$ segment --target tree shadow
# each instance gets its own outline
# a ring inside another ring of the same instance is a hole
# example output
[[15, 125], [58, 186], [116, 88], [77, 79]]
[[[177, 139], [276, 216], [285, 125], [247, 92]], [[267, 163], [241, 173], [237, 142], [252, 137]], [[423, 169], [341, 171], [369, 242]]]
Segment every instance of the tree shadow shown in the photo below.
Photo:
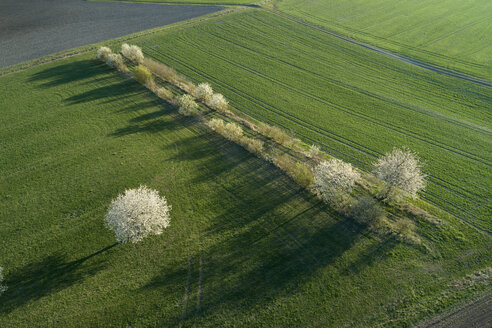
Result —
[[45, 69], [32, 75], [29, 79], [29, 82], [46, 81], [40, 84], [40, 86], [45, 88], [57, 86], [68, 83], [92, 78], [98, 75], [106, 73], [112, 70], [103, 63], [96, 60], [86, 59], [59, 65]]
[[138, 83], [132, 80], [125, 80], [118, 83], [113, 83], [109, 85], [91, 90], [63, 99], [70, 104], [78, 104], [95, 101], [103, 99], [108, 99], [103, 103], [109, 103], [117, 100], [120, 101], [124, 99], [133, 97], [138, 94], [145, 92]]
[[6, 282], [8, 289], [0, 299], [0, 312], [7, 313], [29, 302], [38, 300], [43, 297], [62, 290], [84, 280], [86, 277], [94, 275], [99, 271], [104, 268], [103, 261], [91, 261], [86, 263], [88, 260], [114, 247], [118, 244], [116, 243], [78, 260], [66, 262], [63, 255], [59, 254], [49, 256], [38, 262], [29, 264], [16, 272], [9, 274], [9, 278]]
[[[231, 168], [249, 173], [240, 175], [232, 174], [236, 181], [213, 179], [217, 184], [216, 197], [227, 198], [226, 205], [207, 230], [201, 233], [202, 238], [216, 239], [218, 235], [228, 237], [193, 255], [194, 270], [191, 275], [194, 284], [200, 285], [198, 293], [189, 305], [182, 303], [182, 311], [160, 325], [179, 324], [192, 327], [208, 316], [220, 315], [224, 311], [233, 311], [239, 313], [249, 313], [255, 308], [268, 304], [273, 299], [296, 292], [302, 281], [316, 274], [318, 270], [332, 264], [346, 252], [352, 248], [366, 232], [364, 227], [347, 218], [335, 213], [330, 207], [297, 185], [276, 168], [254, 157], [239, 147], [237, 151], [245, 153], [245, 158], [236, 155], [229, 149], [229, 153], [236, 158]], [[183, 285], [188, 275], [188, 263], [164, 271], [143, 288], [168, 288], [172, 285]], [[204, 173], [199, 179], [210, 179], [211, 174], [225, 174], [219, 164], [216, 169], [199, 170]], [[394, 244], [388, 243], [366, 256], [377, 256], [380, 252], [386, 252]], [[227, 161], [215, 159], [211, 164]], [[355, 266], [363, 266], [367, 263], [362, 261]]]

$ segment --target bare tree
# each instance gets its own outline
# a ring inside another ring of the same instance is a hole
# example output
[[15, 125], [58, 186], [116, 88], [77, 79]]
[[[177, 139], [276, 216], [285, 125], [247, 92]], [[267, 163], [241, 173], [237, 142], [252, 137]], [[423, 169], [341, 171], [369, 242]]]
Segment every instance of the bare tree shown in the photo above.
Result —
[[386, 154], [374, 164], [374, 174], [380, 179], [386, 183], [382, 192], [382, 197], [385, 199], [395, 196], [395, 191], [400, 189], [403, 193], [413, 197], [417, 197], [417, 193], [425, 188], [426, 181], [425, 180], [426, 176], [421, 172], [421, 164], [417, 155], [408, 149], [404, 147], [402, 149], [394, 148], [392, 152]]

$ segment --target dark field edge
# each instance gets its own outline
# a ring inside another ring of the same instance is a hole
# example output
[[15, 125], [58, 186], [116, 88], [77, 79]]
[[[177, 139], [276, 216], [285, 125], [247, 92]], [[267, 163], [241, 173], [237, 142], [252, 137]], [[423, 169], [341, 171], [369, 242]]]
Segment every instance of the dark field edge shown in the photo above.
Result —
[[469, 328], [476, 327], [491, 327], [492, 321], [492, 311], [491, 309], [484, 315], [483, 311], [488, 307], [488, 303], [492, 303], [492, 290], [489, 289], [484, 292], [478, 292], [471, 297], [467, 298], [462, 302], [450, 308], [439, 314], [427, 318], [415, 325], [414, 328], [463, 328], [463, 322], [467, 322]]
[[25, 70], [36, 66], [81, 54], [93, 51], [102, 46], [115, 46], [127, 41], [137, 38], [154, 34], [159, 32], [180, 30], [200, 23], [209, 19], [226, 15], [248, 8], [246, 7], [237, 7], [226, 7], [222, 10], [212, 13], [179, 22], [134, 33], [126, 35], [121, 37], [70, 49], [59, 52], [21, 63], [5, 67], [0, 70], [0, 77], [13, 73]]
[[295, 22], [333, 36], [347, 42], [360, 46], [364, 48], [378, 53], [379, 54], [393, 58], [411, 65], [416, 66], [443, 75], [470, 82], [492, 88], [492, 81], [480, 77], [474, 76], [450, 69], [434, 64], [421, 61], [407, 57], [391, 51], [380, 48], [333, 31], [327, 28], [286, 13], [276, 8], [275, 4], [274, 2], [271, 9], [264, 8], [273, 13]]
[[165, 1], [161, 1], [157, 2], [145, 0], [84, 0], [90, 2], [102, 2], [125, 3], [138, 3], [151, 4], [174, 5], [184, 5], [207, 6], [223, 6], [238, 7], [242, 7], [261, 8], [261, 6], [253, 2], [244, 4], [236, 3], [230, 2], [232, 3], [212, 2], [214, 1], [208, 2], [187, 2], [183, 1], [179, 2]]

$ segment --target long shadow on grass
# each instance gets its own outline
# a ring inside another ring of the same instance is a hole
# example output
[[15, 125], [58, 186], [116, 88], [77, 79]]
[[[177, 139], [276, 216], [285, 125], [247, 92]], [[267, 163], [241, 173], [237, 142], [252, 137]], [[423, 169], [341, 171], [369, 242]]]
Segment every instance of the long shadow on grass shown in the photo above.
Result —
[[114, 83], [107, 85], [103, 87], [92, 89], [86, 92], [69, 97], [64, 100], [70, 104], [78, 104], [105, 99], [105, 103], [109, 103], [116, 100], [120, 101], [124, 99], [131, 98], [138, 94], [145, 92], [139, 84], [132, 80], [125, 80], [118, 83]]
[[[223, 144], [225, 155], [218, 149], [200, 171], [197, 180], [215, 184], [215, 194], [206, 196], [210, 201], [221, 205], [221, 210], [207, 230], [201, 233], [201, 237], [217, 241], [210, 247], [192, 256], [191, 289], [187, 287], [189, 259], [183, 259], [182, 265], [165, 270], [144, 288], [165, 290], [177, 285], [183, 286], [182, 312], [178, 313], [169, 321], [157, 323], [161, 325], [197, 325], [208, 316], [220, 316], [230, 312], [240, 315], [252, 314], [255, 308], [271, 305], [271, 300], [298, 292], [298, 286], [315, 274], [317, 270], [333, 264], [366, 233], [364, 229], [349, 219], [337, 215], [325, 204], [297, 185], [272, 165], [255, 158], [239, 147], [229, 144]], [[226, 162], [229, 155], [234, 165], [226, 169], [217, 163]], [[182, 156], [180, 160], [193, 160], [192, 154]], [[381, 252], [387, 252], [391, 244], [382, 247]], [[367, 263], [362, 261], [355, 266], [363, 266]]]
[[9, 286], [7, 291], [0, 299], [0, 312], [7, 313], [29, 302], [35, 301], [43, 297], [62, 290], [71, 286], [96, 273], [105, 267], [102, 261], [87, 261], [100, 254], [107, 251], [117, 245], [116, 243], [75, 261], [66, 262], [63, 255], [55, 255], [49, 256], [36, 263], [31, 263], [18, 271], [10, 274], [6, 283]]
[[29, 82], [45, 81], [39, 85], [46, 88], [82, 80], [89, 79], [101, 74], [105, 74], [113, 70], [100, 61], [87, 59], [89, 60], [82, 60], [54, 66], [43, 70], [34, 74], [29, 78]]

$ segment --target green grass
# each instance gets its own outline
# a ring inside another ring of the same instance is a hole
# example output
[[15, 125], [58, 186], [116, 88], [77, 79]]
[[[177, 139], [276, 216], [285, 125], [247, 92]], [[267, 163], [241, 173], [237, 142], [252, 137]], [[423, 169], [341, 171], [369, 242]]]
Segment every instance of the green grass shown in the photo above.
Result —
[[276, 4], [280, 10], [329, 29], [354, 38], [398, 53], [408, 57], [492, 80], [492, 24], [491, 20], [492, 4], [489, 0], [474, 0], [470, 1], [454, 0], [432, 0], [424, 1], [412, 0], [395, 2], [391, 0], [281, 0]]
[[425, 163], [424, 170], [429, 176], [429, 185], [423, 197], [434, 204], [488, 231], [492, 231], [491, 213], [492, 181], [492, 137], [492, 92], [490, 88], [433, 73], [378, 54], [266, 11], [251, 10], [211, 20], [181, 31], [157, 34], [137, 40], [147, 55], [174, 67], [198, 82], [209, 81], [217, 91], [225, 94], [235, 108], [265, 122], [294, 130], [303, 140], [320, 145], [331, 154], [369, 171], [376, 158], [396, 147], [406, 146], [419, 153]]
[[232, 5], [230, 6], [239, 5], [245, 5], [254, 4], [258, 2], [258, 0], [89, 0], [92, 1], [102, 1], [119, 2], [142, 3], [152, 3], [175, 4], [198, 5]]
[[[2, 327], [69, 327], [92, 326], [118, 327], [231, 326], [350, 326], [355, 327], [386, 326], [406, 326], [484, 290], [487, 285], [473, 284], [467, 288], [453, 287], [466, 274], [490, 265], [491, 245], [489, 237], [451, 217], [445, 218], [445, 225], [435, 225], [423, 220], [416, 221], [423, 243], [418, 246], [401, 243], [390, 237], [375, 237], [348, 219], [336, 217], [318, 200], [298, 187], [277, 169], [209, 131], [192, 119], [184, 119], [141, 86], [84, 54], [1, 77], [0, 184], [0, 265], [4, 266], [8, 291], [0, 297], [0, 320]], [[173, 206], [171, 226], [160, 236], [149, 238], [138, 244], [114, 245], [114, 236], [103, 227], [103, 218], [111, 199], [124, 190], [142, 184], [158, 189]]]

